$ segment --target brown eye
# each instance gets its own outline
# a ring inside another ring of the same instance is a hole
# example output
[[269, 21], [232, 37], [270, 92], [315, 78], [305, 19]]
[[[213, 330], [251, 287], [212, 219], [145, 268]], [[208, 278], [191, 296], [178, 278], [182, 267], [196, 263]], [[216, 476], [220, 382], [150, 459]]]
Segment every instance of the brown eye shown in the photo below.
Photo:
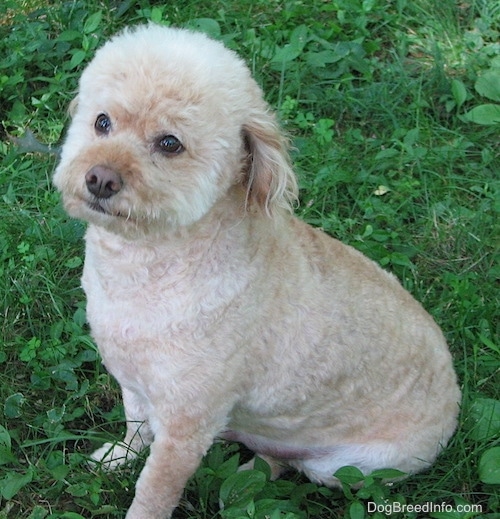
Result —
[[103, 135], [107, 135], [110, 131], [112, 127], [111, 121], [108, 115], [104, 113], [102, 113], [97, 116], [94, 126], [96, 133]]
[[166, 135], [158, 139], [156, 143], [156, 149], [162, 153], [169, 155], [172, 154], [178, 154], [184, 150], [182, 143], [176, 137], [172, 135]]

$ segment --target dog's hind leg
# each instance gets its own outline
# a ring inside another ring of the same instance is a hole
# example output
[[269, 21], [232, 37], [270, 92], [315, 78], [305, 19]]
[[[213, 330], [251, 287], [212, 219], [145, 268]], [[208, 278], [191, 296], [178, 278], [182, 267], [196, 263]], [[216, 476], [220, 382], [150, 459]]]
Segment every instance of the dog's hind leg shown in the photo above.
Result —
[[91, 455], [92, 465], [101, 464], [101, 467], [107, 470], [112, 470], [121, 465], [133, 459], [146, 447], [150, 445], [153, 440], [153, 435], [147, 419], [147, 412], [144, 401], [135, 393], [123, 387], [122, 391], [127, 425], [126, 435], [123, 441], [115, 443], [106, 443]]
[[[412, 453], [411, 446], [400, 443], [382, 442], [364, 444], [351, 444], [339, 445], [331, 448], [329, 453], [307, 459], [290, 461], [290, 464], [307, 475], [311, 481], [331, 487], [339, 487], [340, 483], [333, 474], [340, 468], [346, 466], [356, 466], [365, 476], [375, 470], [387, 468], [398, 469], [402, 475], [416, 472], [428, 466], [431, 462], [418, 457], [417, 453]], [[398, 477], [393, 480], [402, 479]]]

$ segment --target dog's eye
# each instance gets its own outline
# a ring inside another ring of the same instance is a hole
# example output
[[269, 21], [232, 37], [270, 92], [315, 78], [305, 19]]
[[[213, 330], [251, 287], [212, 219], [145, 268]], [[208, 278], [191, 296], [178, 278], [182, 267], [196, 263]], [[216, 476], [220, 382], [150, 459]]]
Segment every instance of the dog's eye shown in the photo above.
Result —
[[156, 145], [157, 150], [167, 155], [172, 154], [178, 154], [184, 150], [182, 143], [173, 135], [167, 135], [163, 136], [157, 140]]
[[110, 131], [112, 126], [111, 121], [108, 115], [103, 113], [102, 113], [98, 115], [94, 124], [95, 129], [98, 134], [107, 135]]

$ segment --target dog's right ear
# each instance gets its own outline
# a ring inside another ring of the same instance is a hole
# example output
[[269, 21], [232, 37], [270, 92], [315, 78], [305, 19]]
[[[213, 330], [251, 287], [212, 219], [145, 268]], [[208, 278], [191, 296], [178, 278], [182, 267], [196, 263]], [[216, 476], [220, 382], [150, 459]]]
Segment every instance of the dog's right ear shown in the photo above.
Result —
[[68, 112], [71, 117], [73, 117], [76, 111], [78, 104], [78, 96], [76, 96], [70, 103], [68, 107]]
[[243, 128], [243, 134], [248, 153], [247, 169], [245, 173], [245, 182], [247, 189], [247, 203], [254, 203], [271, 216], [274, 208], [281, 207], [293, 212], [293, 205], [296, 201], [298, 196], [298, 190], [296, 178], [290, 164], [288, 152], [288, 141], [283, 135], [272, 113], [263, 110], [253, 113]]

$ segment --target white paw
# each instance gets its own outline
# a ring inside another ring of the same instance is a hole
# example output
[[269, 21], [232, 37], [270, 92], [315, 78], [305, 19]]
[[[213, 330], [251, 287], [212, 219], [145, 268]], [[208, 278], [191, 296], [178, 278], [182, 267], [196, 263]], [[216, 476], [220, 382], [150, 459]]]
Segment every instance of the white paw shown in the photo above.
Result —
[[253, 470], [254, 468], [254, 464], [255, 458], [252, 458], [251, 460], [245, 463], [240, 465], [237, 470], [238, 472], [245, 471]]
[[114, 444], [110, 443], [105, 443], [102, 447], [98, 449], [90, 455], [90, 459], [89, 464], [92, 468], [96, 468], [98, 466], [105, 470], [113, 470], [138, 456], [137, 453], [126, 446], [126, 445], [119, 443]]
[[[282, 473], [286, 471], [286, 465], [278, 460], [272, 458], [261, 454], [257, 455], [268, 464], [270, 468], [270, 477], [271, 481], [278, 479]], [[238, 472], [250, 470], [253, 470], [255, 465], [255, 457], [248, 462], [243, 464], [238, 467]]]

